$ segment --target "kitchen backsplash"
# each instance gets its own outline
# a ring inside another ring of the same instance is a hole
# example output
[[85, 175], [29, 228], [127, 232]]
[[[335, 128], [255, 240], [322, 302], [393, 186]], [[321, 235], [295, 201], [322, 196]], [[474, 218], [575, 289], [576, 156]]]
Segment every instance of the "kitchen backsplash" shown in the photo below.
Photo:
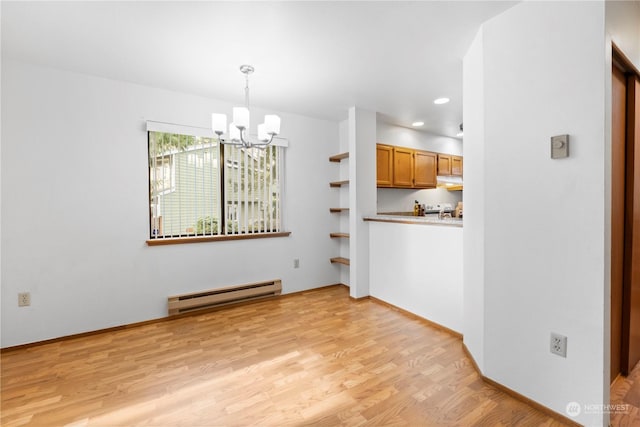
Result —
[[421, 204], [432, 205], [437, 204], [448, 203], [455, 207], [462, 199], [463, 191], [451, 191], [441, 188], [421, 190], [412, 190], [377, 188], [377, 212], [408, 212], [413, 211], [413, 207], [416, 200]]

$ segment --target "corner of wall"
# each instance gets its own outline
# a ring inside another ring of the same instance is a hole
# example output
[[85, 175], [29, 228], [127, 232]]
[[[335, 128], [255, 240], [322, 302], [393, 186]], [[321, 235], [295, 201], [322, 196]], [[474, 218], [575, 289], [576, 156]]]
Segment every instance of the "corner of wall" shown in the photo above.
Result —
[[484, 247], [485, 243], [484, 230], [485, 203], [484, 186], [484, 110], [483, 31], [481, 27], [463, 60], [463, 115], [465, 126], [465, 158], [464, 165], [465, 187], [463, 198], [465, 208], [465, 222], [463, 232], [464, 294], [464, 343], [481, 371], [484, 371], [484, 300], [485, 296]]
[[369, 240], [368, 223], [361, 218], [376, 213], [376, 196], [375, 171], [376, 113], [351, 106], [349, 110], [349, 130], [348, 134], [349, 144], [349, 219], [350, 245], [350, 295], [355, 298], [360, 298], [369, 295]]

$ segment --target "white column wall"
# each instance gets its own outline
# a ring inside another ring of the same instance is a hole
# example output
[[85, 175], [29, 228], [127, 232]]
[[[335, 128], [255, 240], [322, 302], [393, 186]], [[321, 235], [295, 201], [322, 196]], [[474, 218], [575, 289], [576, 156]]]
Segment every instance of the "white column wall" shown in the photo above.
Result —
[[[465, 62], [465, 181], [469, 181], [474, 169], [483, 170], [481, 187], [465, 186], [465, 291], [484, 289], [484, 300], [475, 302], [465, 295], [466, 319], [483, 317], [482, 333], [476, 326], [463, 333], [475, 358], [479, 350], [484, 375], [562, 414], [570, 401], [584, 405], [605, 403], [604, 384], [604, 349], [605, 227], [605, 79], [610, 77], [605, 73], [604, 2], [524, 2], [485, 23]], [[560, 160], [550, 160], [549, 137], [565, 133], [571, 137], [571, 157]], [[568, 358], [556, 357], [548, 351], [551, 331], [568, 336]], [[605, 415], [583, 410], [575, 419], [584, 425], [602, 425]], [[485, 211], [482, 219], [471, 219], [475, 206]], [[480, 249], [481, 253], [471, 254], [472, 247]], [[504, 193], [511, 195], [505, 203]]]
[[351, 106], [349, 110], [349, 126], [348, 130], [349, 146], [349, 203], [350, 259], [350, 295], [355, 298], [361, 298], [369, 295], [369, 236], [368, 223], [362, 220], [364, 216], [376, 214], [376, 151], [375, 147], [376, 139], [376, 113]]
[[463, 256], [464, 343], [473, 356], [480, 370], [484, 371], [485, 279], [485, 206], [484, 99], [483, 30], [481, 29], [478, 33], [464, 59], [463, 72], [463, 91], [464, 95], [463, 116], [465, 123], [465, 156], [463, 164], [463, 173], [465, 180], [465, 188], [463, 197], [464, 207]]

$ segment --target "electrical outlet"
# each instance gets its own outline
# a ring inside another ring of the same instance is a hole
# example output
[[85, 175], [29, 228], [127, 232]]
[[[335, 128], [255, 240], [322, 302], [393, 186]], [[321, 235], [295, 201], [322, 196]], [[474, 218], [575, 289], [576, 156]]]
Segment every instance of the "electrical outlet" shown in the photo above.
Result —
[[30, 306], [31, 299], [30, 297], [30, 293], [28, 292], [23, 292], [18, 294], [18, 305], [19, 307]]
[[550, 349], [551, 353], [561, 356], [566, 358], [567, 350], [567, 337], [562, 335], [558, 334], [552, 332], [550, 340]]
[[299, 268], [300, 264], [300, 260], [298, 259], [294, 259], [293, 262], [293, 267], [295, 268]]

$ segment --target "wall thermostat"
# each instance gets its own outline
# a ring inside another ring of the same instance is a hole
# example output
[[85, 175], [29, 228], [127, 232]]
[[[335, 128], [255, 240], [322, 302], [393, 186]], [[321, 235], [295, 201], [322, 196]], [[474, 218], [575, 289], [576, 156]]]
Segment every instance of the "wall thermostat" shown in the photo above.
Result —
[[563, 135], [551, 136], [551, 158], [554, 159], [564, 158], [569, 156], [569, 137], [568, 133]]

